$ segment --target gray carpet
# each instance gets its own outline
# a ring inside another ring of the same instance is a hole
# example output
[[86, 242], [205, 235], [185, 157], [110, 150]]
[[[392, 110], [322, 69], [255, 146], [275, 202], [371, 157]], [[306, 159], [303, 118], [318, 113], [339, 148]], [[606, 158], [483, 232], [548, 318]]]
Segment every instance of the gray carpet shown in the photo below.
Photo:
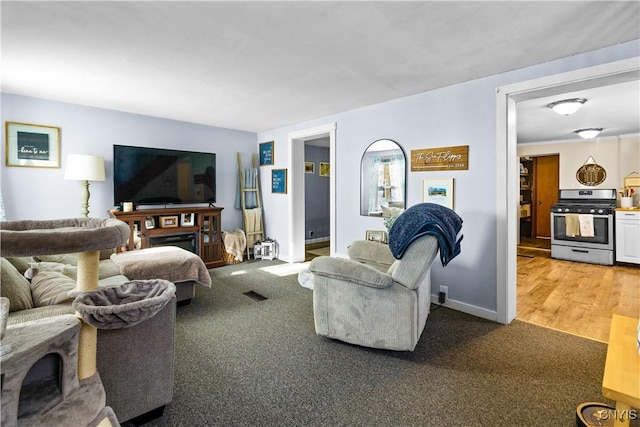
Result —
[[[433, 310], [415, 352], [394, 352], [363, 348], [319, 337], [314, 332], [311, 290], [298, 286], [295, 274], [281, 277], [260, 269], [282, 265], [277, 261], [251, 261], [211, 270], [213, 284], [211, 289], [197, 287], [197, 295], [191, 305], [177, 308], [176, 377], [174, 400], [166, 409], [163, 417], [147, 424], [161, 426], [533, 426], [575, 426], [575, 410], [580, 403], [591, 401], [612, 403], [601, 396], [601, 382], [606, 350], [605, 344], [516, 321], [509, 325], [502, 325], [444, 308]], [[269, 299], [257, 301], [242, 293], [253, 290]]]

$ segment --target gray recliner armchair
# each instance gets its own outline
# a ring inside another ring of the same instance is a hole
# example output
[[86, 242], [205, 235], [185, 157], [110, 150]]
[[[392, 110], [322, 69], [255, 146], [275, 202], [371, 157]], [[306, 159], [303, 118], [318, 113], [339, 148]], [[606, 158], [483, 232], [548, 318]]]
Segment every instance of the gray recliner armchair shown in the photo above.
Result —
[[424, 236], [413, 243], [400, 260], [396, 260], [385, 273], [369, 265], [343, 258], [319, 257], [312, 260], [308, 269], [314, 274], [313, 306], [316, 334], [323, 336], [362, 346], [393, 350], [413, 351], [423, 331], [430, 309], [430, 266], [438, 251], [438, 242], [434, 236]]
[[[462, 220], [450, 209], [423, 203], [410, 208], [397, 219], [389, 232], [389, 250], [395, 259], [386, 272], [358, 259], [350, 253], [351, 259], [324, 256], [315, 258], [310, 263], [309, 270], [313, 276], [313, 302], [315, 329], [318, 335], [366, 347], [413, 352], [424, 329], [430, 309], [431, 292], [430, 279], [430, 267], [439, 250], [443, 267], [460, 252], [460, 239], [457, 235], [461, 228]], [[358, 247], [366, 245], [359, 240]]]

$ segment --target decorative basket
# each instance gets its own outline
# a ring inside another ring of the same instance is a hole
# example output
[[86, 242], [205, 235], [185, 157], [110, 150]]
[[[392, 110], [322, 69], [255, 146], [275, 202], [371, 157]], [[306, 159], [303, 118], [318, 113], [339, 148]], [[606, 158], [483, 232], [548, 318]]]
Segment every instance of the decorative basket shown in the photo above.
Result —
[[238, 264], [242, 262], [241, 260], [237, 260], [233, 255], [228, 253], [224, 245], [222, 245], [223, 257], [224, 260], [227, 265], [231, 265]]

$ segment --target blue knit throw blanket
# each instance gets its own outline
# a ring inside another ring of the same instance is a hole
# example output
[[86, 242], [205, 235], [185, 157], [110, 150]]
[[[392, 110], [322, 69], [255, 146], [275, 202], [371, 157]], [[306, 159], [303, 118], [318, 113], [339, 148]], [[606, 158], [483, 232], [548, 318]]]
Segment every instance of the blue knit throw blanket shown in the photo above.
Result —
[[389, 232], [389, 248], [396, 259], [401, 259], [408, 246], [415, 240], [425, 235], [434, 235], [438, 241], [441, 261], [444, 267], [456, 256], [461, 252], [460, 243], [463, 236], [457, 237], [462, 227], [463, 220], [452, 210], [443, 206], [431, 203], [423, 203], [412, 206], [396, 219]]

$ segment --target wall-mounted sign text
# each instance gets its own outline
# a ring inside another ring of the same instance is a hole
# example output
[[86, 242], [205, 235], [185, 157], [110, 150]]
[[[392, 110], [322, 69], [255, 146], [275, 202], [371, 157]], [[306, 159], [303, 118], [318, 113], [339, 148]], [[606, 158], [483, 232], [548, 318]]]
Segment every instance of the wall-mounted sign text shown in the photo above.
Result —
[[587, 163], [582, 166], [577, 170], [576, 175], [576, 179], [582, 184], [588, 186], [596, 186], [602, 183], [606, 178], [606, 170], [601, 166], [595, 163]]
[[411, 171], [432, 171], [455, 170], [468, 170], [468, 151], [469, 145], [464, 146], [444, 147], [431, 148], [425, 149], [411, 150]]
[[259, 143], [259, 166], [268, 165], [274, 165], [274, 141], [268, 141], [270, 142]]

